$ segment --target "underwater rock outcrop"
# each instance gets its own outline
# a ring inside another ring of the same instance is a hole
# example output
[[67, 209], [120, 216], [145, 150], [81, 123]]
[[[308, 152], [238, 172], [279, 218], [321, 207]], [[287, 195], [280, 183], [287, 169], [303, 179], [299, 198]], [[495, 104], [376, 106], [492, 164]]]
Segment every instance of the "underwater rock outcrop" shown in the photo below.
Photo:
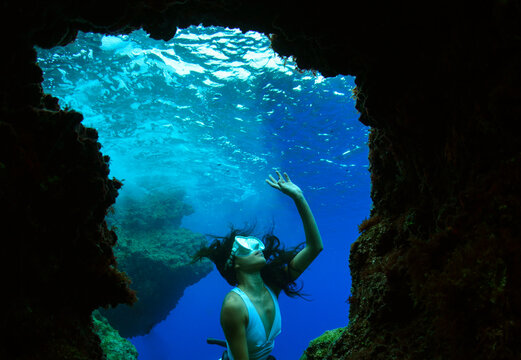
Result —
[[165, 319], [181, 297], [186, 287], [195, 283], [208, 274], [213, 268], [209, 260], [191, 264], [191, 257], [205, 240], [204, 236], [179, 227], [182, 217], [193, 212], [193, 208], [182, 201], [184, 195], [182, 191], [168, 193], [155, 193], [140, 200], [127, 196], [118, 200], [114, 213], [108, 220], [116, 229], [118, 236], [118, 243], [114, 250], [119, 268], [132, 278], [132, 289], [136, 291], [138, 301], [131, 306], [120, 305], [113, 309], [100, 309], [101, 313], [108, 318], [109, 322], [124, 338], [147, 334], [156, 324]]
[[147, 233], [136, 234], [118, 233], [118, 245], [115, 250], [118, 261], [119, 267], [129, 275], [132, 280], [132, 287], [137, 293], [138, 301], [131, 306], [121, 305], [113, 309], [100, 311], [108, 318], [111, 325], [119, 331], [122, 336], [129, 337], [147, 334], [153, 326], [166, 318], [170, 311], [174, 309], [178, 301], [184, 293], [185, 288], [197, 282], [213, 269], [209, 262], [191, 264], [191, 255], [197, 250], [197, 246], [204, 241], [204, 237], [189, 230], [181, 228], [169, 231], [159, 229]]
[[137, 360], [138, 356], [137, 350], [130, 341], [120, 336], [119, 332], [110, 325], [106, 318], [101, 315], [98, 311], [94, 311], [92, 315], [95, 333], [97, 334], [101, 341], [101, 348], [102, 348], [107, 360]]
[[272, 46], [282, 56], [294, 55], [300, 68], [318, 70], [324, 75], [349, 74], [357, 76], [355, 95], [363, 124], [371, 125], [370, 154], [373, 208], [370, 218], [360, 226], [361, 235], [351, 250], [350, 261], [353, 282], [348, 329], [332, 345], [323, 359], [516, 359], [521, 352], [521, 339], [520, 216], [521, 147], [517, 124], [521, 118], [521, 30], [519, 1], [441, 2], [384, 2], [358, 1], [313, 3], [313, 8], [279, 1], [140, 1], [68, 2], [56, 0], [43, 2], [4, 1], [0, 15], [6, 36], [0, 72], [0, 189], [3, 273], [8, 275], [3, 289], [8, 295], [2, 331], [8, 334], [1, 349], [3, 358], [36, 359], [102, 359], [104, 355], [92, 328], [91, 311], [100, 306], [135, 301], [125, 276], [117, 270], [112, 248], [117, 237], [105, 226], [104, 215], [117, 194], [118, 182], [109, 179], [105, 158], [100, 154], [95, 131], [81, 126], [79, 113], [60, 110], [55, 100], [43, 94], [33, 45], [48, 48], [73, 42], [78, 30], [111, 34], [126, 33], [142, 27], [157, 39], [171, 39], [177, 28], [195, 24], [228, 26], [271, 34]]
[[[124, 194], [118, 198], [117, 204], [110, 209], [107, 219], [109, 226], [113, 226], [117, 229], [131, 233], [143, 233], [160, 229], [166, 230], [179, 228], [183, 217], [194, 213], [192, 206], [182, 201], [185, 195], [184, 191], [179, 189], [166, 191], [155, 189], [152, 188], [147, 195], [134, 196], [131, 194]], [[140, 180], [145, 181], [149, 184], [154, 180]]]
[[327, 331], [323, 334], [317, 338], [310, 341], [308, 347], [303, 355], [301, 356], [300, 360], [323, 359], [331, 355], [331, 349], [335, 344], [341, 337], [346, 328], [338, 328], [331, 330]]

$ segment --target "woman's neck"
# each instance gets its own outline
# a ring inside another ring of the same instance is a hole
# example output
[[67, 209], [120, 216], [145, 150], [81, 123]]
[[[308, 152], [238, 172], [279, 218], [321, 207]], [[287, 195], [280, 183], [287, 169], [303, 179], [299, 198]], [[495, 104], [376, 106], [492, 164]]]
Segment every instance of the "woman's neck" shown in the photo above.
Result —
[[259, 296], [263, 294], [265, 290], [264, 287], [264, 283], [261, 276], [259, 272], [250, 273], [240, 272], [238, 275], [238, 279], [239, 287], [245, 292], [253, 296]]

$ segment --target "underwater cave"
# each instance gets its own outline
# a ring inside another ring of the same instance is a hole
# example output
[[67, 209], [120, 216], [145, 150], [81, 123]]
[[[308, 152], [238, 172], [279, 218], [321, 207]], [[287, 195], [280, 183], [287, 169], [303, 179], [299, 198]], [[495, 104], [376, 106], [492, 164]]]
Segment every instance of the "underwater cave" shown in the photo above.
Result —
[[102, 154], [97, 131], [81, 124], [83, 116], [74, 109], [61, 108], [57, 99], [42, 91], [42, 70], [38, 67], [35, 46], [46, 49], [73, 43], [79, 31], [114, 36], [142, 29], [154, 39], [169, 40], [180, 30], [192, 25], [221, 26], [270, 35], [271, 48], [282, 57], [293, 56], [299, 69], [313, 70], [327, 78], [342, 75], [356, 76], [354, 95], [362, 124], [370, 126], [369, 151], [372, 209], [369, 217], [358, 225], [360, 235], [350, 248], [349, 261], [352, 282], [348, 327], [320, 336], [305, 350], [304, 359], [519, 359], [520, 349], [521, 268], [519, 236], [521, 145], [516, 126], [521, 117], [521, 30], [519, 1], [487, 1], [469, 5], [459, 2], [430, 4], [398, 3], [348, 2], [344, 4], [316, 3], [313, 8], [269, 1], [152, 1], [109, 1], [70, 4], [62, 1], [34, 2], [3, 2], [2, 10], [5, 38], [1, 72], [0, 160], [2, 256], [5, 282], [2, 359], [105, 359], [91, 315], [94, 309], [136, 302], [128, 277], [117, 268], [113, 250], [118, 238], [105, 221], [108, 209], [114, 204], [122, 182], [109, 178], [108, 158]]

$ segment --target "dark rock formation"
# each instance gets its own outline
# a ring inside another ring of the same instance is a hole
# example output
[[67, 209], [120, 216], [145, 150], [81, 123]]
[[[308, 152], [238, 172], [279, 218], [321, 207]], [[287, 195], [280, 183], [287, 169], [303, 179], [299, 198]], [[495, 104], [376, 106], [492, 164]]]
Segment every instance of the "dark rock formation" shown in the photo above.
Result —
[[113, 309], [100, 310], [108, 319], [110, 323], [124, 338], [147, 334], [153, 326], [165, 319], [181, 297], [186, 287], [195, 283], [208, 274], [213, 268], [212, 264], [208, 261], [191, 264], [191, 257], [205, 240], [204, 236], [179, 227], [183, 216], [192, 213], [193, 209], [182, 201], [184, 194], [181, 190], [168, 193], [155, 193], [140, 200], [127, 196], [118, 200], [115, 212], [108, 220], [115, 226], [118, 237], [118, 243], [114, 250], [119, 267], [132, 278], [132, 289], [137, 292], [138, 301], [131, 306], [121, 305]]
[[369, 219], [361, 226], [362, 236], [353, 246], [350, 258], [353, 281], [349, 327], [333, 345], [328, 359], [518, 359], [521, 334], [520, 233], [520, 139], [516, 126], [521, 118], [521, 7], [516, 0], [464, 2], [396, 2], [350, 1], [333, 5], [329, 2], [296, 5], [278, 1], [137, 1], [54, 2], [3, 1], [0, 14], [6, 36], [0, 76], [0, 168], [3, 244], [2, 261], [9, 297], [3, 324], [10, 332], [2, 351], [17, 350], [19, 359], [102, 358], [101, 348], [91, 329], [90, 312], [98, 306], [133, 300], [124, 277], [116, 270], [111, 248], [116, 237], [103, 225], [106, 208], [114, 201], [117, 183], [107, 178], [106, 164], [98, 150], [94, 130], [82, 128], [79, 114], [59, 110], [54, 100], [41, 94], [41, 75], [31, 46], [52, 47], [72, 42], [78, 30], [123, 34], [143, 26], [154, 38], [171, 39], [177, 28], [192, 24], [221, 25], [272, 34], [272, 46], [281, 56], [295, 55], [300, 67], [316, 69], [324, 75], [356, 74], [356, 96], [362, 122], [371, 126], [370, 157], [374, 208]]
[[0, 134], [0, 223], [2, 247], [0, 263], [3, 275], [3, 296], [6, 303], [3, 308], [2, 325], [3, 342], [0, 348], [0, 359], [101, 359], [103, 354], [97, 337], [92, 331], [91, 312], [98, 307], [135, 302], [135, 295], [128, 287], [128, 277], [117, 270], [112, 248], [116, 241], [116, 234], [109, 230], [104, 221], [106, 210], [115, 200], [120, 183], [116, 180], [108, 180], [108, 159], [100, 154], [96, 131], [81, 126], [82, 115], [76, 112], [59, 110], [56, 99], [43, 95], [40, 90], [41, 74], [35, 64], [36, 54], [27, 44], [21, 44], [6, 55], [9, 64], [2, 66]]
[[519, 38], [521, 28], [517, 25], [521, 9], [511, 1], [473, 7], [472, 12], [464, 8], [445, 9], [438, 20], [443, 26], [435, 26], [426, 19], [414, 30], [427, 41], [398, 56], [400, 63], [387, 58], [375, 73], [357, 79], [358, 108], [362, 114], [361, 121], [373, 127], [370, 139], [370, 159], [374, 208], [369, 219], [360, 226], [361, 236], [351, 249], [350, 264], [353, 278], [349, 329], [335, 345], [327, 359], [513, 359], [519, 357], [521, 329], [519, 309], [521, 302], [520, 263], [517, 259], [521, 253], [520, 222], [516, 219], [520, 211], [521, 140], [515, 130], [515, 124], [521, 116], [520, 68], [521, 45]]

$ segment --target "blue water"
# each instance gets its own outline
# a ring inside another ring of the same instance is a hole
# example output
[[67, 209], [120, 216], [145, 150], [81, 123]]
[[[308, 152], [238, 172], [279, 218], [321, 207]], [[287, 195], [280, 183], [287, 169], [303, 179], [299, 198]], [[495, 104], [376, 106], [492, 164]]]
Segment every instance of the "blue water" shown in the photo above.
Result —
[[[38, 61], [44, 72], [44, 90], [60, 99], [61, 105], [81, 112], [85, 118], [82, 124], [98, 129], [103, 153], [110, 156], [111, 175], [125, 182], [120, 195], [145, 196], [153, 192], [181, 188], [186, 191], [185, 201], [193, 206], [195, 213], [183, 219], [182, 226], [204, 234], [226, 234], [229, 224], [242, 225], [256, 221], [259, 230], [267, 228], [274, 222], [276, 235], [288, 246], [305, 240], [301, 223], [291, 199], [264, 183], [265, 178], [276, 169], [285, 170], [304, 191], [321, 231], [325, 249], [303, 276], [304, 290], [312, 300], [292, 299], [282, 294], [279, 300], [283, 318], [282, 333], [277, 339], [273, 355], [280, 360], [298, 359], [309, 342], [327, 330], [348, 325], [348, 299], [351, 284], [348, 265], [349, 247], [358, 236], [357, 225], [368, 216], [371, 205], [367, 139], [369, 129], [360, 123], [351, 94], [355, 79], [349, 76], [326, 78], [310, 72], [299, 72], [292, 59], [282, 59], [273, 52], [266, 36], [252, 32], [243, 33], [236, 29], [192, 27], [179, 31], [170, 42], [151, 40], [143, 30], [124, 36], [109, 36], [81, 33], [73, 44], [48, 50], [38, 49]], [[230, 288], [216, 270], [198, 283], [188, 288], [175, 309], [147, 335], [130, 339], [139, 351], [139, 360], [202, 359], [218, 359], [222, 349], [205, 343], [206, 337], [224, 338], [219, 322], [219, 313], [223, 298]]]

